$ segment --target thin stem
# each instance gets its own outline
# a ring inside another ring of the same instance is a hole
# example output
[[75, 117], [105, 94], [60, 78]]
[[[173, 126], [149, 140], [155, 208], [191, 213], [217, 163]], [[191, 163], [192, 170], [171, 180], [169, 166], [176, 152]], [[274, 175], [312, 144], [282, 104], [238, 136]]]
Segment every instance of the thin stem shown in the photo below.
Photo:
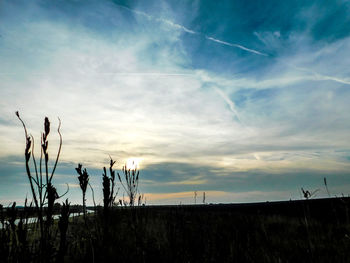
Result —
[[[40, 197], [40, 202], [43, 203], [42, 194], [43, 185], [42, 180], [43, 182], [42, 177], [42, 163], [43, 155], [43, 151], [42, 147], [40, 147], [41, 151], [40, 156], [40, 163], [39, 167], [40, 173], [40, 189], [39, 193]], [[42, 144], [42, 137], [41, 139], [41, 146]]]
[[[36, 194], [33, 184], [32, 180], [33, 178], [31, 175], [29, 164], [30, 152], [28, 160], [26, 155], [25, 162], [26, 172], [29, 180], [32, 193], [35, 205], [38, 211], [38, 216], [40, 228], [41, 236], [43, 235], [43, 225], [42, 210], [41, 212], [42, 207], [41, 200], [40, 201], [40, 207], [39, 205]], [[30, 142], [30, 137], [28, 137], [28, 135], [26, 127], [24, 122], [20, 117], [18, 112], [17, 110], [16, 115], [21, 122], [23, 126], [25, 132], [26, 146], [27, 147]], [[33, 147], [32, 149], [32, 154], [33, 152]]]
[[87, 184], [90, 186], [92, 192], [92, 196], [95, 209], [96, 207], [96, 205], [94, 195], [94, 191], [90, 183]]
[[56, 169], [60, 154], [62, 146], [63, 141], [62, 138], [61, 131], [60, 133], [61, 122], [60, 118], [58, 118], [59, 122], [58, 131], [57, 129], [60, 138], [60, 142], [58, 152], [57, 154], [55, 163], [51, 174], [50, 179], [49, 181], [51, 182], [53, 176]]
[[85, 192], [83, 192], [83, 212], [85, 224], [86, 224], [86, 211], [85, 196]]
[[37, 166], [36, 161], [34, 154], [34, 150], [35, 142], [34, 137], [31, 135], [30, 134], [32, 141], [32, 157], [34, 165], [36, 177], [36, 179], [37, 185], [39, 181], [38, 174]]
[[[26, 159], [26, 170], [28, 178], [30, 183], [31, 189], [33, 195], [34, 201], [36, 205], [37, 209], [39, 207], [36, 195], [33, 184], [31, 178], [32, 180], [29, 164], [29, 160]], [[18, 112], [17, 110], [16, 114], [18, 118], [21, 122], [23, 126], [25, 133], [26, 144], [28, 143], [28, 139], [31, 139], [28, 136], [27, 130], [24, 122], [20, 117]]]
[[59, 196], [58, 197], [57, 199], [61, 198], [66, 195], [69, 191], [69, 185], [70, 184], [66, 183], [67, 187], [67, 189], [65, 193]]
[[21, 122], [24, 128], [25, 134], [25, 138], [27, 141], [28, 135], [27, 134], [27, 130], [25, 124], [21, 118], [20, 117], [18, 112], [17, 110], [16, 114], [18, 118]]

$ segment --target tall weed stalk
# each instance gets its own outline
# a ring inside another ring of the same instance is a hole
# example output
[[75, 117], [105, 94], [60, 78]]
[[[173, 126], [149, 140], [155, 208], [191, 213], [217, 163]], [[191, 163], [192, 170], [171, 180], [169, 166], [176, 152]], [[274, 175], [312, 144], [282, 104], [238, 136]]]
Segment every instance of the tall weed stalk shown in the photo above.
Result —
[[103, 187], [103, 196], [104, 210], [105, 216], [108, 212], [109, 208], [113, 206], [115, 202], [115, 199], [118, 193], [119, 189], [115, 190], [116, 183], [115, 180], [115, 172], [113, 168], [115, 161], [114, 162], [112, 158], [110, 159], [109, 172], [110, 176], [107, 175], [107, 171], [106, 167], [103, 167], [103, 172], [102, 176], [103, 182], [102, 181]]
[[[39, 167], [38, 167], [34, 153], [34, 137], [28, 134], [26, 126], [24, 122], [21, 118], [17, 110], [16, 115], [22, 124], [24, 130], [26, 143], [25, 150], [25, 167], [31, 190], [37, 215], [40, 232], [40, 243], [41, 261], [48, 261], [51, 255], [53, 248], [51, 242], [51, 228], [53, 221], [53, 210], [55, 201], [67, 193], [69, 189], [61, 196], [58, 195], [57, 191], [52, 182], [53, 177], [55, 173], [60, 155], [62, 146], [62, 136], [60, 131], [61, 123], [59, 118], [59, 125], [57, 131], [59, 135], [59, 145], [52, 170], [49, 173], [49, 159], [48, 146], [49, 144], [48, 137], [50, 133], [50, 120], [45, 116], [44, 123], [44, 131], [41, 135], [41, 151], [39, 163]], [[34, 174], [30, 167], [30, 161], [31, 157], [34, 168]]]
[[[86, 193], [87, 187], [89, 183], [89, 176], [86, 169], [82, 169], [82, 164], [78, 164], [78, 166], [79, 167], [75, 168], [79, 176], [78, 177], [80, 187], [82, 191], [83, 199], [83, 210], [84, 220], [86, 224]], [[90, 186], [92, 189], [91, 185]]]
[[[127, 168], [126, 164], [122, 169], [122, 177], [118, 172], [118, 178], [121, 184], [129, 199], [129, 206], [134, 206], [137, 199], [138, 192], [139, 178], [139, 171], [135, 165], [135, 169], [127, 169]], [[141, 200], [142, 196], [140, 194], [139, 196], [138, 203], [141, 204]]]

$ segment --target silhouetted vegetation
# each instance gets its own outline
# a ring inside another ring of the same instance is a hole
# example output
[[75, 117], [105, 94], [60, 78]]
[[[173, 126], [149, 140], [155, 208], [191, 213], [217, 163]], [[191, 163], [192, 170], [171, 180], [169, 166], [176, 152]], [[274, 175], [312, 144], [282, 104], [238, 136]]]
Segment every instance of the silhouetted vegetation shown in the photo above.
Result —
[[[119, 182], [129, 199], [115, 202], [118, 191], [114, 167], [115, 162], [111, 157], [108, 171], [104, 166], [102, 176], [103, 198], [103, 206], [93, 206], [94, 213], [87, 213], [86, 200], [87, 185], [93, 191], [87, 170], [80, 163], [76, 169], [82, 194], [82, 205], [71, 205], [67, 199], [61, 205], [56, 201], [60, 198], [53, 184], [53, 177], [59, 157], [62, 141], [59, 124], [60, 144], [52, 172], [48, 172], [48, 137], [50, 130], [50, 121], [45, 117], [44, 130], [41, 140], [41, 156], [38, 168], [34, 156], [34, 140], [32, 136], [28, 136], [26, 127], [17, 111], [16, 116], [22, 121], [25, 132], [26, 143], [25, 152], [25, 166], [33, 198], [33, 204], [26, 201], [24, 207], [18, 208], [15, 203], [5, 208], [0, 204], [0, 262], [7, 262], [350, 262], [350, 226], [349, 215], [350, 197], [319, 199], [312, 199], [317, 191], [302, 190], [305, 200], [246, 204], [208, 205], [203, 192], [202, 205], [174, 206], [142, 206], [142, 196], [138, 190], [140, 172], [137, 168], [129, 169], [125, 165], [122, 169], [121, 174], [117, 173]], [[324, 182], [329, 197], [331, 197], [325, 177]], [[35, 173], [33, 177], [30, 165], [31, 158]], [[82, 212], [83, 216], [70, 216], [77, 212]], [[197, 192], [194, 192], [194, 200], [197, 204]]]
[[[348, 262], [350, 239], [349, 216], [348, 211], [350, 202], [349, 198], [325, 199], [250, 204], [228, 205], [157, 206], [121, 207], [110, 208], [107, 220], [102, 206], [94, 214], [87, 214], [87, 228], [82, 217], [77, 217], [68, 221], [67, 202], [62, 208], [61, 217], [57, 226], [58, 232], [54, 243], [57, 250], [50, 261], [79, 262], [132, 262], [238, 262]], [[24, 231], [22, 226], [9, 223], [1, 233], [2, 251], [5, 245], [12, 245], [8, 249], [9, 253], [1, 254], [10, 256], [10, 261], [17, 260], [12, 251], [19, 251], [32, 261], [38, 261], [36, 251], [25, 245], [31, 242], [31, 234], [25, 238], [19, 238]], [[304, 215], [306, 204], [309, 208], [308, 214]], [[307, 215], [307, 224], [303, 218]], [[11, 243], [18, 238], [18, 243]], [[335, 210], [327, 209], [333, 206]], [[13, 212], [12, 206], [9, 211]]]
[[82, 190], [83, 200], [83, 208], [84, 220], [86, 220], [86, 194], [87, 186], [89, 182], [89, 176], [86, 170], [87, 169], [82, 170], [82, 164], [78, 164], [78, 166], [79, 167], [75, 168], [78, 174], [79, 174], [78, 178], [81, 190]]
[[127, 195], [129, 200], [127, 204], [125, 200], [123, 200], [124, 204], [131, 206], [135, 206], [135, 202], [138, 198], [138, 203], [140, 206], [142, 197], [138, 191], [139, 177], [139, 171], [135, 165], [135, 169], [128, 169], [126, 165], [124, 165], [122, 169], [122, 177], [118, 172], [118, 178], [120, 183], [124, 189]]

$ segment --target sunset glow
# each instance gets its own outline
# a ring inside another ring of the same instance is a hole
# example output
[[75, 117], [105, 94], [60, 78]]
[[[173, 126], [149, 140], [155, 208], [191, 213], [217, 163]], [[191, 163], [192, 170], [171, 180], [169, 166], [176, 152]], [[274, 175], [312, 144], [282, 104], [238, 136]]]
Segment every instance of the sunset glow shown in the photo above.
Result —
[[136, 170], [134, 169], [140, 170], [140, 165], [141, 159], [139, 158], [129, 158], [126, 162], [126, 168], [132, 170]]
[[74, 169], [80, 162], [92, 173], [90, 184], [96, 187], [96, 196], [102, 201], [100, 176], [112, 157], [116, 161], [114, 168], [119, 171], [124, 167], [140, 170], [140, 191], [154, 197], [173, 196], [176, 204], [177, 193], [186, 193], [194, 191], [225, 192], [225, 195], [212, 195], [214, 202], [225, 201], [232, 196], [233, 201], [282, 199], [280, 192], [285, 192], [285, 199], [298, 196], [300, 187], [321, 189], [317, 196], [328, 196], [322, 185], [323, 178], [327, 176], [330, 192], [348, 194], [350, 187], [350, 60], [346, 59], [350, 48], [350, 5], [344, 1], [266, 1], [258, 7], [254, 1], [224, 1], [219, 5], [214, 1], [147, 1], [58, 1], [14, 1], [1, 1], [0, 16], [0, 203], [6, 204], [11, 200], [22, 204], [27, 193], [23, 154], [25, 145], [23, 128], [15, 114], [18, 109], [35, 141], [35, 155], [40, 158], [40, 140], [44, 117], [48, 117], [51, 122], [49, 153], [52, 159], [59, 144], [57, 116], [62, 120], [61, 130], [63, 145], [54, 180], [60, 193], [65, 191], [67, 184], [71, 185], [72, 203], [80, 200]]

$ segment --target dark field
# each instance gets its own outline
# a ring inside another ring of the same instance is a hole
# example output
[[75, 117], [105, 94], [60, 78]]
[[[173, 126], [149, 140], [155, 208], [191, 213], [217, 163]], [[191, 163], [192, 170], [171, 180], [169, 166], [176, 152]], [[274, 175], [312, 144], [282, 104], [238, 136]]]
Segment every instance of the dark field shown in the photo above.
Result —
[[349, 218], [350, 198], [333, 198], [298, 201], [256, 203], [252, 204], [227, 204], [184, 206], [159, 206], [119, 207], [105, 211], [99, 209], [96, 215], [89, 215], [85, 223], [82, 217], [71, 219], [67, 233], [65, 251], [60, 257], [57, 249], [61, 239], [56, 222], [53, 228], [51, 243], [47, 247], [46, 253], [41, 253], [32, 240], [36, 230], [28, 230], [26, 244], [17, 247], [9, 245], [12, 241], [6, 239], [6, 230], [1, 231], [1, 258], [3, 262], [11, 261], [16, 262], [49, 261], [80, 262], [350, 262], [350, 229]]

